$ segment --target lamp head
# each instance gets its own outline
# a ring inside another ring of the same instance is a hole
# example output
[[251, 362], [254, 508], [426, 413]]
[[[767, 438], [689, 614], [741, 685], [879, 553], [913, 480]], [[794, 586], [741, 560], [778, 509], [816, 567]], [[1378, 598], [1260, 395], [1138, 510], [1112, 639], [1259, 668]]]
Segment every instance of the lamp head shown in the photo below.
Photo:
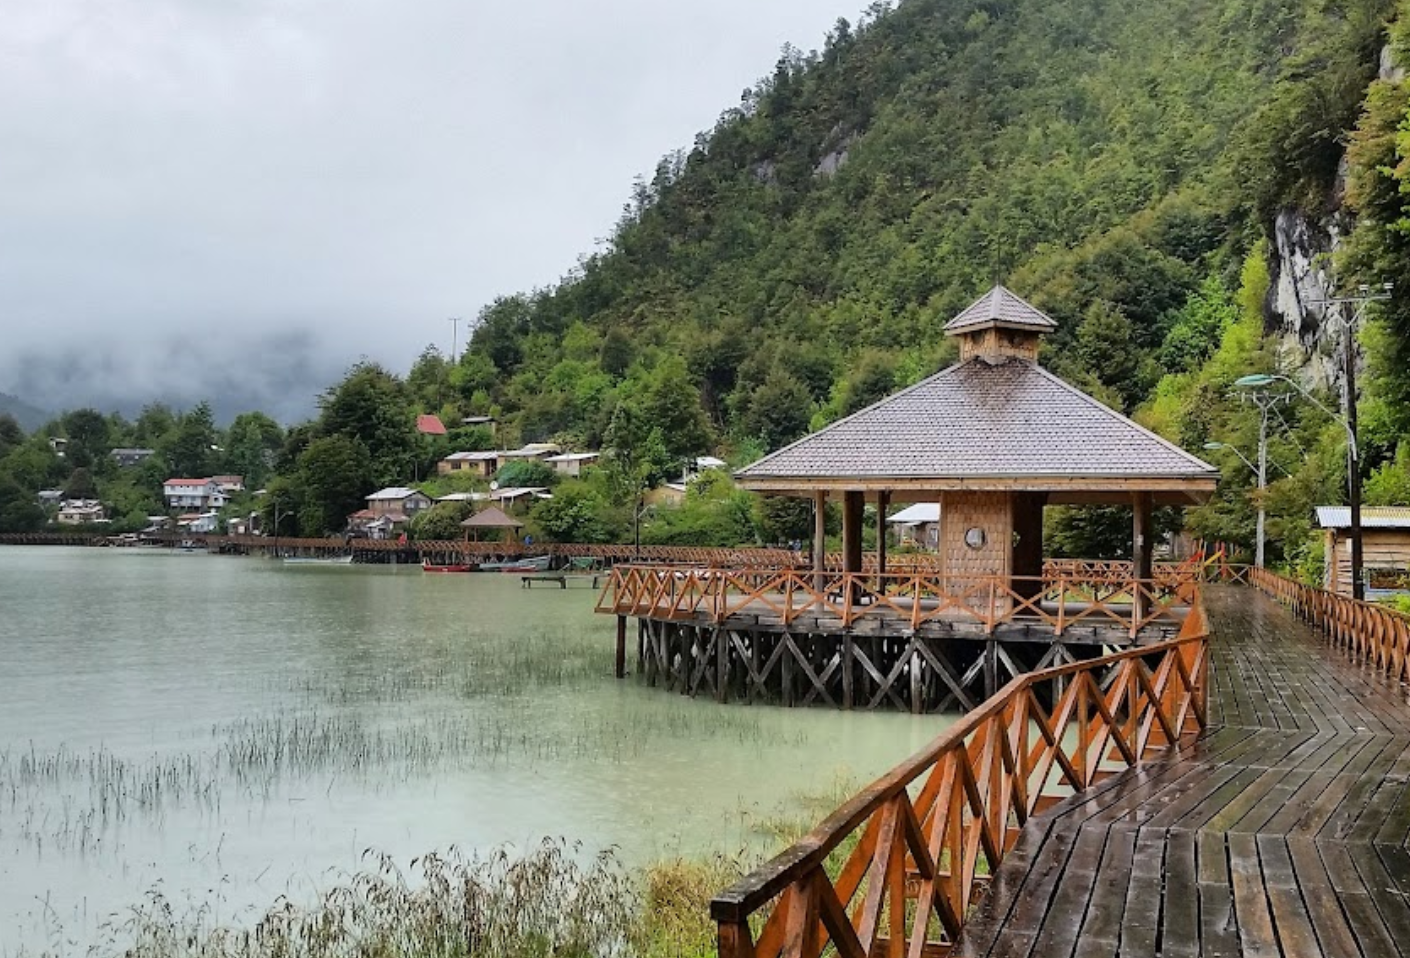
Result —
[[1236, 388], [1247, 389], [1255, 389], [1265, 387], [1277, 381], [1278, 377], [1266, 374], [1251, 374], [1238, 378], [1233, 384]]
[[1220, 442], [1211, 441], [1203, 444], [1203, 448], [1207, 450], [1218, 450], [1226, 448], [1227, 444]]

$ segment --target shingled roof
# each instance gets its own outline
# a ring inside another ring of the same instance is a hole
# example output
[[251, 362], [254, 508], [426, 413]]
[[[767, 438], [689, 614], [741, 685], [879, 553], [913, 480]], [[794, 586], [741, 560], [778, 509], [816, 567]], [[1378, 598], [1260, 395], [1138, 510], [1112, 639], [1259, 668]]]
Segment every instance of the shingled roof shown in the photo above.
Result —
[[[1100, 488], [1103, 479], [1189, 480], [1191, 485], [1211, 491], [1218, 470], [1105, 406], [1031, 362], [1013, 359], [997, 364], [978, 358], [947, 368], [913, 386], [767, 456], [736, 474], [745, 488], [782, 489], [791, 479], [803, 486], [817, 486], [820, 480], [913, 480], [960, 481], [973, 489], [986, 486], [980, 479], [1053, 478], [1066, 488]], [[1086, 486], [1073, 480], [1095, 480]]]
[[1058, 324], [1050, 317], [1002, 285], [997, 285], [948, 322], [944, 328], [947, 335], [971, 331], [988, 326], [997, 326], [1046, 332], [1057, 329]]

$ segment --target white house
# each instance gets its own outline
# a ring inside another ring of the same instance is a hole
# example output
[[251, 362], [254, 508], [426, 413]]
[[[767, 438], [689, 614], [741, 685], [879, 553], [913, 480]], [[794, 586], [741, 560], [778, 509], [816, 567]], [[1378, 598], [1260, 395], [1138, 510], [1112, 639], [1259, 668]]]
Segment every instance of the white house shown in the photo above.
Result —
[[64, 500], [60, 507], [56, 519], [59, 524], [70, 525], [82, 525], [104, 523], [108, 521], [105, 509], [98, 500], [80, 499]]
[[180, 531], [197, 534], [208, 534], [217, 531], [218, 525], [218, 514], [212, 510], [207, 512], [187, 514], [178, 518], [177, 524]]
[[163, 494], [169, 508], [200, 509], [218, 508], [224, 505], [228, 498], [220, 489], [214, 478], [173, 478], [165, 481], [163, 485]]

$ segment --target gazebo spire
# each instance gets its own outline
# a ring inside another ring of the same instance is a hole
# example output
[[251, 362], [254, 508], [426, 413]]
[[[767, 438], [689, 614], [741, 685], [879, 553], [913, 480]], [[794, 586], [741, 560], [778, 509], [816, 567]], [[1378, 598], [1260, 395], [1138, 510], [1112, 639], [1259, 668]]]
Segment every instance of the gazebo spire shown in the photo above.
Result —
[[1036, 362], [1041, 335], [1057, 329], [1057, 322], [1003, 286], [997, 285], [952, 319], [945, 327], [946, 335], [960, 338], [961, 362], [977, 357], [993, 362], [1000, 362], [1013, 358]]

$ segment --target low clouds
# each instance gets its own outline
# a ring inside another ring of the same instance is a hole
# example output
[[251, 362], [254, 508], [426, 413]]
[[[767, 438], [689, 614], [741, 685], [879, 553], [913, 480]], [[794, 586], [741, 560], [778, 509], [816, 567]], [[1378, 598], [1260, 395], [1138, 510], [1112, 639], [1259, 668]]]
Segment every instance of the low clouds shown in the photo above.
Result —
[[637, 172], [650, 172], [660, 154], [689, 142], [771, 65], [784, 41], [813, 47], [839, 14], [810, 0], [665, 5], [655, 0], [489, 4], [464, 0], [20, 0], [8, 5], [0, 52], [0, 388], [53, 409], [85, 403], [126, 408], [154, 393], [181, 401], [205, 396], [271, 406], [300, 394], [302, 405], [350, 362], [365, 355], [404, 369], [427, 342], [449, 343], [449, 315], [470, 316], [496, 295], [553, 282], [610, 230]]

